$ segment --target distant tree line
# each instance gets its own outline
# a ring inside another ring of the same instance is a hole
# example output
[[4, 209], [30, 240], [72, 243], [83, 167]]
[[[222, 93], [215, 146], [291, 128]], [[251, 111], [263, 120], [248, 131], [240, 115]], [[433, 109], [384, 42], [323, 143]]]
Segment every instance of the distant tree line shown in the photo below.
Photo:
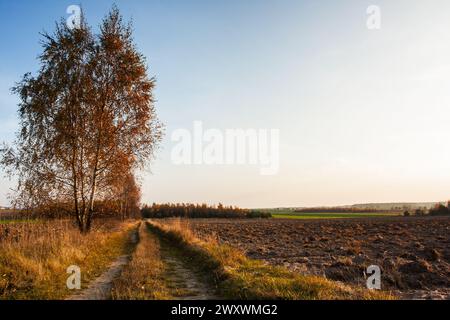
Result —
[[346, 208], [340, 207], [317, 207], [315, 208], [306, 208], [298, 209], [294, 210], [294, 212], [301, 213], [378, 213], [387, 212], [384, 210], [380, 210], [369, 208], [364, 208], [350, 207]]
[[[121, 218], [122, 220], [130, 218], [141, 218], [140, 207], [140, 201], [141, 195], [139, 186], [136, 182], [134, 176], [129, 176], [123, 181], [121, 185], [117, 185], [115, 192], [112, 192], [108, 198], [94, 201], [94, 213], [97, 218]], [[33, 219], [42, 218], [47, 219], [70, 218], [73, 216], [73, 206], [71, 201], [54, 201], [42, 202], [36, 205], [30, 206], [24, 206], [20, 209], [16, 209], [0, 210], [0, 220], [5, 219]]]
[[[427, 211], [422, 209], [417, 209], [414, 211], [414, 215], [417, 216], [423, 216], [427, 215], [432, 216], [443, 216], [450, 215], [450, 201], [448, 201], [446, 206], [440, 203], [436, 204], [435, 207]], [[409, 211], [405, 211], [403, 216], [410, 216], [412, 215]]]
[[141, 213], [143, 218], [164, 218], [173, 217], [196, 218], [270, 218], [272, 214], [263, 212], [230, 206], [225, 206], [220, 203], [216, 206], [210, 206], [206, 204], [188, 204], [182, 203], [172, 204], [168, 203], [164, 204], [158, 204], [154, 203], [150, 206], [146, 205], [142, 208]]

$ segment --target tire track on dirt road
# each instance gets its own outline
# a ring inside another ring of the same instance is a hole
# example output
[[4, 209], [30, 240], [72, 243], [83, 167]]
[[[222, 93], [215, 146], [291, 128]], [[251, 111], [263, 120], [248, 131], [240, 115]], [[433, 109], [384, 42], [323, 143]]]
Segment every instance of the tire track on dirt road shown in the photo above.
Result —
[[[147, 227], [145, 231], [159, 243], [160, 258], [164, 266], [162, 272], [165, 286], [170, 294], [169, 299], [184, 300], [216, 300], [221, 298], [216, 293], [216, 289], [209, 282], [206, 275], [202, 272], [194, 264], [189, 263], [188, 259], [180, 248], [163, 237]], [[118, 257], [103, 274], [90, 283], [88, 287], [80, 292], [73, 295], [65, 300], [108, 300], [112, 298], [111, 293], [114, 284], [114, 280], [120, 277], [124, 268], [128, 265], [132, 258], [132, 254]], [[132, 241], [136, 246], [140, 246], [139, 239], [138, 228], [132, 233]]]
[[154, 235], [160, 240], [161, 259], [165, 266], [165, 270], [164, 274], [167, 286], [171, 292], [173, 297], [179, 300], [216, 300], [221, 299], [216, 293], [216, 289], [206, 280], [206, 275], [199, 270], [196, 270], [195, 266], [187, 262], [182, 251], [171, 243], [157, 235]]
[[[70, 297], [65, 300], [107, 300], [111, 298], [111, 292], [113, 284], [114, 279], [120, 276], [121, 273], [124, 268], [129, 262], [131, 258], [131, 254], [120, 256], [115, 260], [103, 274], [90, 283], [88, 287], [80, 292], [70, 296]], [[131, 235], [131, 244], [135, 246], [138, 245], [139, 239], [139, 233], [138, 235], [139, 225]]]

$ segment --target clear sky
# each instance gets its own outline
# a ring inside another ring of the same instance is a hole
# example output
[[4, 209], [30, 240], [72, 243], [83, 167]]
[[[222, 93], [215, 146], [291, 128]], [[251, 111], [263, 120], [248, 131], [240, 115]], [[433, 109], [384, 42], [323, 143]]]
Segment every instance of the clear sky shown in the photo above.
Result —
[[[450, 198], [450, 4], [447, 0], [420, 1], [344, 0], [340, 1], [260, 0], [198, 0], [115, 1], [126, 19], [133, 18], [137, 47], [148, 59], [150, 74], [157, 78], [156, 107], [161, 120], [166, 124], [166, 136], [149, 172], [142, 174], [143, 202], [219, 202], [247, 207], [334, 205], [367, 202], [439, 201]], [[36, 57], [40, 52], [40, 31], [53, 31], [55, 20], [68, 17], [65, 9], [75, 1], [12, 1], [0, 0], [0, 140], [11, 141], [17, 127], [16, 110], [17, 98], [11, 95], [9, 89], [27, 71], [35, 72], [38, 66]], [[202, 121], [205, 128], [280, 129], [280, 169], [277, 175], [263, 176], [255, 166], [245, 165], [174, 165], [171, 160], [171, 133], [178, 128], [192, 129], [195, 120]], [[90, 24], [97, 25], [113, 4], [109, 0], [80, 1]], [[378, 5], [381, 10], [381, 30], [369, 30], [366, 25], [368, 5]], [[6, 195], [13, 182], [0, 178], [0, 205], [8, 205]]]

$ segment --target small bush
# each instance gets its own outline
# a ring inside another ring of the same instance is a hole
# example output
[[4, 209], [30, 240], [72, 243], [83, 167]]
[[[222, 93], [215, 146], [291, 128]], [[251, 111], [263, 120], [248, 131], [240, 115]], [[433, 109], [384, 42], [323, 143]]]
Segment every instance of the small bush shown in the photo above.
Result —
[[433, 216], [441, 216], [450, 215], [450, 209], [441, 204], [437, 204], [436, 207], [430, 210], [429, 214]]

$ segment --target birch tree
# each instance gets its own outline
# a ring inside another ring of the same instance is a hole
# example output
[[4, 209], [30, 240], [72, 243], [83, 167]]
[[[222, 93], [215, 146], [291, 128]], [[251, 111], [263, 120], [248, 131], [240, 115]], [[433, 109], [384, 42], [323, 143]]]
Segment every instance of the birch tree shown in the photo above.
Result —
[[100, 25], [98, 35], [94, 34], [83, 17], [79, 28], [70, 28], [63, 22], [57, 24], [54, 34], [43, 34], [43, 51], [39, 58], [41, 66], [36, 76], [28, 74], [12, 89], [20, 98], [19, 110], [20, 126], [13, 146], [4, 146], [1, 151], [1, 162], [8, 174], [18, 176], [17, 199], [26, 200], [31, 207], [48, 203], [65, 201], [71, 203], [74, 218], [83, 234], [90, 230], [95, 210], [95, 203], [111, 197], [120, 179], [125, 179], [132, 173], [146, 166], [154, 153], [162, 136], [162, 126], [157, 117], [154, 107], [153, 91], [156, 81], [149, 77], [145, 59], [133, 43], [131, 24], [125, 24], [117, 8], [113, 8]]

